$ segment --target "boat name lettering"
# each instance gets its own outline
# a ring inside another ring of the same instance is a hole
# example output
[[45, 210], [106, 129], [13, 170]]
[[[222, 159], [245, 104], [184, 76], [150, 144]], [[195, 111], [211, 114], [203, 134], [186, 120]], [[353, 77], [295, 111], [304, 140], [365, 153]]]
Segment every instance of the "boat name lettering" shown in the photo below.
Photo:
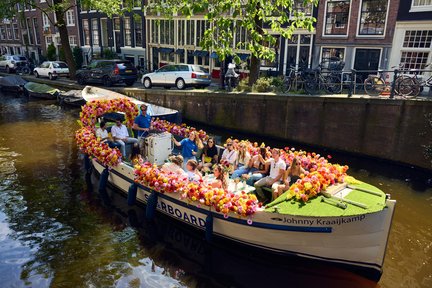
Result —
[[205, 227], [205, 220], [194, 215], [190, 214], [187, 213], [171, 206], [171, 205], [162, 201], [158, 203], [158, 209], [159, 209], [171, 215], [175, 216], [175, 217], [191, 224], [195, 226], [201, 227]]
[[317, 225], [327, 226], [330, 225], [340, 225], [347, 224], [353, 222], [363, 221], [366, 217], [365, 215], [359, 215], [352, 217], [348, 218], [346, 217], [342, 218], [338, 218], [329, 220], [321, 218], [315, 219], [301, 219], [289, 218], [285, 217], [283, 220], [283, 223], [291, 224], [304, 225], [310, 226]]

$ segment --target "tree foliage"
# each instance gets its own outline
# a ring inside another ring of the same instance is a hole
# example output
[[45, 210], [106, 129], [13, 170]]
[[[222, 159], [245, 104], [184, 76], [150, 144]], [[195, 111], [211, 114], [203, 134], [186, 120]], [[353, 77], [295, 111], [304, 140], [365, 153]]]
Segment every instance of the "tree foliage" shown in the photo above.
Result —
[[[312, 31], [315, 20], [312, 16], [308, 16], [302, 11], [297, 9], [299, 5], [305, 7], [310, 4], [317, 5], [318, 0], [272, 0], [268, 1], [262, 0], [202, 0], [198, 1], [188, 0], [164, 0], [148, 7], [151, 13], [157, 13], [169, 18], [174, 15], [190, 17], [196, 15], [203, 15], [211, 24], [205, 32], [200, 44], [204, 49], [216, 51], [219, 57], [223, 60], [229, 55], [235, 55], [234, 49], [240, 47], [246, 47], [257, 59], [267, 59], [274, 62], [275, 56], [274, 46], [277, 40], [275, 34], [281, 35], [286, 38], [290, 38], [296, 29], [305, 29]], [[247, 31], [248, 38], [238, 43], [236, 47], [233, 46], [233, 41], [236, 30], [236, 25]], [[235, 57], [238, 63], [239, 58]]]
[[49, 61], [53, 61], [57, 60], [56, 49], [53, 43], [52, 42], [49, 46], [48, 44], [47, 50], [46, 57]]

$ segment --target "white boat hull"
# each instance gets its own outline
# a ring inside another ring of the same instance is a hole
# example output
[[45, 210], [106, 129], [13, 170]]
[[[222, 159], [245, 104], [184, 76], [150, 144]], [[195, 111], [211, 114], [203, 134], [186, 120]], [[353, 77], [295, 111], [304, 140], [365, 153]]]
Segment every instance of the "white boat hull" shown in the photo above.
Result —
[[[376, 275], [371, 278], [376, 279], [380, 277], [387, 243], [396, 200], [386, 200], [386, 208], [379, 212], [347, 217], [302, 217], [277, 213], [257, 212], [253, 215], [253, 222], [248, 224], [247, 219], [241, 218], [234, 214], [225, 219], [223, 214], [213, 211], [207, 206], [199, 207], [197, 202], [190, 203], [180, 199], [178, 193], [158, 193], [157, 211], [201, 230], [206, 230], [206, 218], [210, 213], [213, 217], [213, 234], [225, 238], [244, 244], [283, 254], [291, 254], [358, 267], [362, 270], [367, 270]], [[133, 182], [133, 168], [123, 163], [109, 171], [108, 181], [126, 195], [130, 186]], [[153, 190], [139, 185], [137, 192], [136, 200], [145, 204]], [[94, 159], [93, 164], [98, 173], [102, 173], [105, 168]]]

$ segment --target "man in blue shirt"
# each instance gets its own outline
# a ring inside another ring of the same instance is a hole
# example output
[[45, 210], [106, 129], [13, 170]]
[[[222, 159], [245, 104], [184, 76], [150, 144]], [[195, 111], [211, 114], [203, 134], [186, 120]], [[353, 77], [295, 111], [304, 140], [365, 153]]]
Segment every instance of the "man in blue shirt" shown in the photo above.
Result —
[[151, 118], [147, 113], [147, 106], [143, 104], [143, 105], [140, 106], [140, 115], [137, 116], [134, 121], [133, 129], [137, 131], [137, 137], [139, 140], [140, 153], [144, 156], [145, 156], [144, 145], [144, 138], [148, 136], [150, 128], [151, 128]]

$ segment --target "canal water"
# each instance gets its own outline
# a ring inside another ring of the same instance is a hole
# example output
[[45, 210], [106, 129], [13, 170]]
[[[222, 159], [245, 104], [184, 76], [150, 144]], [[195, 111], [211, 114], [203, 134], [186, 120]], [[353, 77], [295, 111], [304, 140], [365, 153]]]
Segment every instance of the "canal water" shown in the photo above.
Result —
[[55, 102], [27, 100], [16, 95], [0, 94], [0, 287], [272, 287], [418, 287], [432, 287], [432, 227], [430, 221], [432, 214], [432, 189], [424, 172], [377, 161], [348, 157], [334, 153], [333, 160], [350, 166], [349, 174], [379, 187], [398, 201], [384, 267], [384, 273], [380, 281], [376, 283], [332, 265], [291, 258], [275, 261], [260, 256], [246, 250], [236, 249], [228, 244], [215, 246], [206, 244], [201, 234], [187, 229], [160, 216], [152, 224], [143, 220], [143, 209], [139, 207], [127, 207], [125, 198], [110, 190], [107, 195], [97, 194], [96, 177], [85, 177], [82, 158], [77, 150], [73, 136], [77, 127], [78, 111], [60, 108]]

